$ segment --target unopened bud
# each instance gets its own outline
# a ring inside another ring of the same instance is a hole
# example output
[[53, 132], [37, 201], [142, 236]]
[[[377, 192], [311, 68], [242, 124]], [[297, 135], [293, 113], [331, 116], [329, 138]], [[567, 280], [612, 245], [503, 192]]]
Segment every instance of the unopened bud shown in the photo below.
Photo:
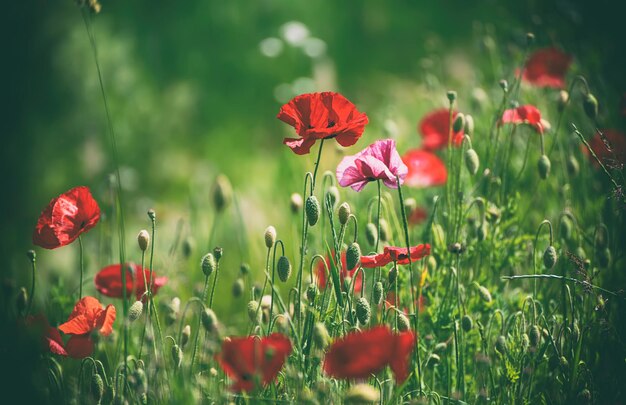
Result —
[[206, 331], [211, 332], [215, 330], [217, 325], [217, 318], [213, 310], [209, 308], [205, 308], [207, 309], [204, 309], [201, 316], [201, 320], [202, 324]]
[[292, 270], [291, 264], [286, 256], [281, 256], [278, 261], [277, 266], [277, 270], [279, 278], [282, 282], [286, 282], [289, 278], [291, 274]]
[[128, 312], [128, 318], [129, 322], [133, 322], [138, 319], [141, 315], [143, 311], [143, 303], [139, 300], [137, 301], [136, 301], [129, 307]]
[[249, 318], [253, 323], [260, 323], [261, 319], [261, 312], [259, 309], [259, 304], [257, 301], [253, 300], [247, 304], [247, 310]]
[[333, 209], [334, 210], [338, 201], [339, 201], [339, 191], [336, 186], [330, 186], [327, 191], [324, 198], [329, 200]]
[[320, 206], [318, 201], [315, 196], [312, 195], [307, 198], [305, 205], [305, 209], [307, 220], [310, 226], [314, 226], [318, 221], [320, 213]]
[[503, 79], [499, 81], [499, 84], [502, 90], [506, 93], [508, 92], [508, 82], [504, 79]]
[[378, 403], [380, 399], [379, 391], [375, 388], [369, 385], [364, 383], [360, 383], [349, 388], [344, 398], [344, 404], [371, 404]]
[[351, 211], [350, 205], [347, 202], [343, 202], [339, 207], [338, 211], [338, 215], [339, 221], [341, 225], [345, 225], [348, 221]]
[[565, 90], [561, 90], [559, 93], [558, 98], [558, 102], [557, 107], [559, 112], [562, 112], [565, 108], [569, 100], [569, 93]]
[[176, 344], [174, 344], [171, 349], [172, 358], [174, 366], [175, 369], [179, 369], [181, 367], [183, 358], [183, 353], [180, 347]]
[[543, 261], [544, 265], [548, 270], [552, 269], [555, 265], [557, 261], [557, 253], [555, 248], [551, 245], [545, 250], [543, 257]]
[[184, 348], [187, 344], [189, 341], [191, 334], [191, 329], [190, 325], [185, 325], [185, 326], [182, 331], [181, 338], [181, 347]]
[[526, 34], [526, 37], [527, 45], [532, 45], [534, 43], [535, 39], [535, 35], [532, 33], [530, 32]]
[[188, 237], [184, 239], [182, 246], [183, 255], [186, 259], [187, 258], [191, 257], [195, 247], [195, 243], [193, 238], [189, 235]]
[[382, 282], [378, 281], [379, 282], [376, 282], [374, 286], [373, 297], [374, 302], [376, 305], [380, 305], [382, 301], [384, 290]]
[[484, 302], [489, 303], [492, 301], [492, 297], [489, 291], [486, 287], [482, 286], [478, 286], [478, 291], [481, 298]]
[[221, 247], [215, 247], [213, 251], [213, 254], [216, 262], [219, 262], [221, 259], [223, 255], [223, 248]]
[[468, 171], [472, 176], [476, 174], [479, 168], [480, 163], [478, 155], [475, 150], [470, 148], [465, 153], [465, 163], [468, 170]]
[[410, 322], [408, 318], [405, 314], [401, 313], [399, 314], [398, 315], [398, 329], [401, 333], [402, 332], [410, 330]]
[[28, 295], [27, 291], [25, 287], [21, 287], [18, 293], [16, 300], [16, 305], [17, 309], [20, 314], [26, 309], [28, 302]]
[[598, 112], [598, 102], [594, 95], [590, 93], [586, 94], [583, 99], [583, 108], [586, 114], [591, 120], [595, 120], [597, 116]]
[[250, 268], [249, 264], [245, 263], [242, 263], [240, 267], [240, 274], [243, 276], [245, 276], [249, 274], [250, 272]]
[[548, 176], [550, 172], [551, 167], [551, 163], [549, 159], [546, 155], [542, 155], [538, 161], [538, 169], [541, 179], [547, 179]]
[[237, 278], [234, 282], [232, 288], [232, 293], [235, 298], [238, 298], [242, 296], [244, 289], [244, 283], [243, 279], [239, 278]]
[[346, 254], [346, 260], [347, 270], [350, 271], [354, 269], [358, 264], [360, 260], [361, 256], [361, 250], [359, 244], [356, 242], [352, 242], [348, 247]]
[[445, 342], [441, 342], [437, 344], [436, 344], [434, 348], [434, 352], [437, 353], [444, 353], [447, 349], [447, 343]]
[[149, 209], [147, 212], [147, 214], [150, 220], [154, 222], [156, 219], [156, 213], [154, 209]]
[[272, 248], [274, 244], [276, 241], [277, 234], [276, 230], [274, 226], [268, 226], [266, 229], [264, 234], [265, 244], [268, 249]]
[[466, 332], [468, 332], [472, 329], [473, 325], [473, 321], [471, 317], [471, 316], [467, 315], [467, 314], [462, 317], [461, 322], [462, 329]]
[[389, 270], [388, 277], [388, 281], [390, 286], [394, 284], [396, 282], [397, 276], [397, 268], [395, 265]]
[[539, 327], [536, 325], [532, 325], [529, 334], [529, 342], [531, 346], [532, 347], [536, 347], [540, 344], [541, 338], [541, 333]]
[[435, 246], [440, 247], [440, 248], [445, 246], [445, 234], [443, 228], [440, 224], [433, 223], [432, 226], [432, 239]]
[[215, 184], [213, 190], [213, 202], [215, 207], [218, 212], [222, 211], [229, 206], [232, 200], [232, 187], [227, 177], [223, 175], [218, 175], [215, 181]]
[[358, 320], [361, 325], [366, 325], [369, 323], [371, 314], [370, 304], [365, 297], [361, 297], [357, 300], [356, 307], [356, 316]]
[[327, 347], [330, 342], [330, 337], [327, 329], [324, 323], [320, 322], [316, 322], [314, 326], [313, 331], [313, 341], [318, 348], [323, 349]]
[[472, 116], [466, 113], [465, 118], [465, 128], [464, 130], [467, 135], [472, 136], [473, 136], [474, 130], [474, 120]]
[[366, 226], [366, 238], [370, 246], [374, 246], [378, 237], [378, 229], [375, 224], [369, 222]]
[[93, 373], [91, 380], [91, 392], [96, 403], [99, 404], [101, 401], [104, 394], [104, 385], [102, 377], [97, 373]]
[[36, 261], [36, 252], [33, 250], [28, 250], [27, 252], [27, 256], [29, 260], [33, 263], [37, 262]]
[[452, 103], [456, 100], [457, 96], [457, 93], [454, 91], [448, 91], [446, 95], [450, 103]]
[[387, 221], [383, 218], [381, 218], [380, 221], [380, 239], [383, 243], [389, 240], [391, 233], [389, 225]]
[[314, 284], [310, 284], [307, 288], [306, 294], [308, 301], [312, 303], [315, 299], [318, 293], [318, 289], [316, 285]]
[[290, 205], [291, 211], [295, 214], [299, 212], [303, 205], [303, 200], [301, 195], [297, 193], [293, 193], [290, 198]]
[[572, 237], [572, 231], [573, 225], [571, 220], [567, 217], [562, 217], [562, 219], [560, 223], [559, 230], [560, 235], [564, 240], [569, 241]]
[[138, 244], [140, 248], [142, 251], [146, 251], [149, 245], [150, 240], [150, 236], [147, 230], [141, 230], [138, 235], [137, 238]]
[[454, 121], [453, 126], [453, 132], [455, 133], [459, 132], [464, 129], [465, 125], [465, 118], [464, 114], [460, 113], [458, 113]]
[[214, 257], [212, 253], [207, 253], [202, 259], [201, 263], [201, 267], [203, 272], [206, 277], [209, 277], [213, 272], [216, 268], [216, 262]]
[[507, 350], [507, 345], [505, 336], [499, 335], [496, 340], [495, 347], [496, 351], [502, 355], [506, 354]]

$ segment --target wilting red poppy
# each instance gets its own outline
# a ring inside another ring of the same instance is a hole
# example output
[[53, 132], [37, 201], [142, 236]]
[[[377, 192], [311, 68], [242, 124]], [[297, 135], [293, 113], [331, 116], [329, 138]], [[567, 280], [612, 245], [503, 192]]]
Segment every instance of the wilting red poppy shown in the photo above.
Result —
[[[406, 248], [392, 247], [385, 247], [383, 252], [375, 255], [365, 256], [361, 256], [361, 264], [363, 268], [373, 268], [387, 265], [392, 262], [396, 262], [398, 264], [409, 264], [409, 259]], [[430, 254], [430, 244], [421, 244], [416, 246], [411, 247], [410, 250], [411, 261], [419, 260]]]
[[278, 333], [274, 333], [261, 339], [257, 336], [239, 337], [234, 337], [224, 340], [221, 353], [215, 356], [224, 371], [235, 383], [230, 387], [234, 391], [251, 391], [258, 385], [265, 386], [276, 378], [292, 350], [292, 345], [288, 338]]
[[525, 81], [539, 87], [561, 88], [565, 87], [565, 76], [572, 61], [571, 56], [555, 48], [546, 48], [538, 50], [531, 55], [528, 60], [523, 71], [522, 78]]
[[[614, 129], [606, 129], [601, 131], [608, 143], [608, 147], [601, 135], [597, 133], [589, 140], [589, 144], [598, 158], [604, 163], [611, 165], [611, 163], [626, 164], [626, 135]], [[599, 167], [596, 161], [589, 153], [586, 147], [582, 146], [583, 153], [589, 156], [594, 166]]]
[[[95, 275], [94, 282], [97, 290], [104, 295], [116, 298], [122, 298], [123, 296], [121, 273], [121, 264], [114, 264], [103, 268]], [[126, 296], [129, 297], [134, 293], [138, 301], [146, 291], [146, 286], [144, 282], [144, 276], [141, 272], [141, 265], [129, 263], [125, 265], [126, 269]], [[157, 277], [153, 270], [152, 294], [156, 294], [161, 287], [167, 282], [168, 278], [164, 276], [162, 277]], [[147, 267], [143, 269], [147, 283], [150, 283], [150, 271]]]
[[70, 190], [51, 200], [47, 207], [42, 212], [39, 218], [32, 237], [33, 244], [48, 249], [53, 249], [64, 246], [71, 243], [83, 233], [94, 227], [97, 223], [100, 217], [100, 209], [97, 203], [91, 195], [89, 188], [84, 186], [80, 186]]
[[109, 305], [104, 309], [99, 301], [93, 297], [88, 296], [81, 299], [75, 306], [66, 323], [60, 325], [58, 329], [64, 333], [72, 335], [66, 345], [66, 349], [69, 356], [76, 358], [83, 358], [89, 356], [93, 351], [94, 344], [91, 336], [92, 332], [97, 332], [104, 336], [110, 335], [113, 329], [112, 327], [116, 317], [116, 311], [114, 305]]
[[368, 330], [350, 333], [332, 343], [325, 357], [323, 366], [325, 373], [333, 377], [343, 379], [364, 379], [381, 371], [386, 365], [390, 366], [398, 383], [402, 383], [408, 377], [409, 356], [415, 346], [416, 336], [411, 330], [396, 335], [386, 326], [379, 326]]
[[529, 105], [526, 105], [515, 108], [505, 110], [499, 123], [499, 125], [511, 123], [515, 125], [526, 124], [534, 128], [538, 133], [543, 134], [544, 128], [543, 124], [541, 121], [541, 113], [535, 106]]
[[299, 95], [281, 107], [277, 118], [293, 127], [300, 138], [285, 138], [283, 143], [289, 147], [297, 154], [301, 155], [310, 153], [310, 149], [317, 140], [335, 138], [338, 143], [345, 147], [354, 145], [361, 136], [368, 121], [367, 115], [358, 111], [352, 103], [339, 93], [328, 92], [312, 93]]
[[[342, 267], [340, 273], [340, 280], [345, 290], [348, 286], [344, 284], [347, 277], [352, 277], [358, 269], [358, 265], [356, 265], [354, 269], [349, 270], [347, 269], [346, 252], [342, 252], [341, 257]], [[316, 271], [317, 285], [320, 290], [325, 290], [327, 282], [325, 266], [320, 260], [317, 263]], [[361, 272], [359, 272], [355, 281], [354, 279], [354, 292], [358, 293], [361, 291], [363, 282], [363, 276]], [[332, 265], [330, 259], [326, 256], [326, 263], [330, 272]]]
[[408, 172], [406, 165], [402, 161], [396, 149], [395, 141], [391, 139], [386, 139], [377, 141], [355, 155], [343, 157], [336, 170], [336, 176], [340, 185], [343, 187], [351, 186], [355, 191], [361, 191], [368, 182], [378, 180], [382, 180], [385, 185], [390, 188], [398, 188], [398, 177], [401, 185]]
[[[435, 150], [447, 147], [449, 138], [450, 128], [449, 109], [438, 109], [426, 115], [420, 122], [418, 127], [422, 137], [422, 148], [428, 150]], [[452, 137], [453, 145], [460, 146], [463, 139], [463, 128], [460, 131], [452, 133]], [[457, 112], [453, 110], [452, 121], [456, 118]]]
[[408, 173], [405, 179], [405, 183], [407, 186], [419, 188], [445, 184], [447, 180], [447, 170], [445, 165], [439, 157], [433, 153], [422, 149], [412, 149], [405, 153], [402, 159], [408, 168]]
[[55, 328], [50, 326], [47, 319], [41, 314], [34, 316], [27, 316], [25, 323], [28, 328], [32, 330], [36, 330], [40, 334], [44, 347], [52, 353], [63, 356], [67, 356], [68, 354], [64, 347], [59, 331]]

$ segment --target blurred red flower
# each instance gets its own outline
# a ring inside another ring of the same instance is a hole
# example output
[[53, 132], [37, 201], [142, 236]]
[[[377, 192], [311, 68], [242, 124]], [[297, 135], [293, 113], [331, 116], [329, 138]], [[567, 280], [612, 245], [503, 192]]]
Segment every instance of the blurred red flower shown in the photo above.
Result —
[[[344, 284], [347, 277], [353, 277], [358, 268], [358, 263], [354, 269], [349, 270], [347, 269], [346, 252], [344, 251], [341, 255], [341, 260], [342, 264], [340, 274], [340, 280], [342, 283], [342, 289], [346, 289], [348, 286]], [[325, 266], [321, 261], [318, 261], [316, 267], [316, 273], [317, 285], [320, 290], [324, 290], [326, 288], [327, 280]], [[363, 282], [363, 276], [360, 272], [354, 282], [354, 292], [357, 293], [361, 291]], [[328, 268], [330, 272], [332, 264], [328, 256], [326, 257], [326, 264]]]
[[404, 183], [408, 186], [418, 188], [442, 185], [447, 181], [447, 170], [445, 165], [441, 159], [433, 153], [422, 149], [413, 149], [406, 152], [401, 158], [408, 168], [408, 173]]
[[428, 212], [422, 207], [416, 207], [416, 208], [412, 210], [409, 214], [408, 221], [410, 225], [417, 225], [421, 223], [428, 218]]
[[[422, 148], [428, 150], [434, 150], [446, 147], [447, 148], [450, 130], [449, 109], [438, 109], [431, 112], [421, 119], [418, 127], [422, 137]], [[460, 146], [463, 139], [463, 128], [460, 131], [452, 133], [453, 145]], [[452, 120], [456, 118], [457, 112], [453, 111]]]
[[[95, 275], [94, 282], [97, 290], [101, 293], [106, 296], [117, 298], [122, 298], [123, 296], [121, 273], [121, 264], [114, 264], [103, 268]], [[146, 287], [144, 280], [144, 273], [147, 282], [150, 283], [150, 270], [144, 267], [142, 275], [141, 265], [130, 263], [125, 264], [126, 270], [126, 294], [128, 298], [134, 293], [138, 301], [146, 291]], [[152, 294], [156, 294], [161, 287], [167, 282], [168, 278], [164, 276], [158, 278], [153, 270]]]
[[354, 145], [361, 136], [368, 121], [367, 115], [358, 111], [354, 105], [341, 94], [332, 92], [324, 92], [320, 93], [311, 93], [299, 95], [281, 107], [277, 118], [293, 127], [300, 138], [285, 138], [283, 143], [289, 147], [297, 154], [301, 155], [310, 153], [310, 149], [317, 140], [335, 138], [338, 143], [345, 147]]
[[[626, 164], [626, 135], [614, 129], [605, 129], [600, 131], [609, 145], [607, 145], [600, 134], [596, 133], [588, 142], [596, 155], [604, 165], [606, 162], [609, 166], [613, 163], [622, 164]], [[599, 167], [596, 161], [589, 153], [586, 147], [582, 144], [583, 153], [589, 157], [595, 167]]]
[[58, 329], [64, 333], [72, 335], [66, 345], [66, 349], [69, 356], [76, 358], [82, 358], [92, 355], [94, 343], [91, 337], [92, 332], [97, 332], [103, 336], [107, 336], [111, 334], [116, 316], [116, 311], [114, 305], [109, 305], [104, 309], [99, 301], [93, 297], [88, 296], [81, 299], [75, 306], [66, 323], [60, 325]]
[[353, 332], [335, 341], [330, 347], [325, 357], [323, 366], [325, 373], [333, 377], [343, 379], [365, 379], [381, 371], [386, 365], [390, 366], [398, 383], [402, 383], [408, 376], [409, 357], [415, 346], [416, 336], [413, 331], [407, 331], [396, 335], [386, 326], [379, 326], [368, 330]]
[[518, 106], [520, 107], [505, 110], [499, 123], [499, 125], [508, 124], [515, 124], [513, 125], [525, 124], [529, 125], [535, 129], [538, 133], [543, 134], [544, 128], [541, 119], [541, 113], [535, 106], [531, 105]]
[[40, 215], [32, 237], [33, 244], [48, 249], [53, 249], [67, 245], [71, 243], [83, 233], [94, 227], [97, 223], [100, 217], [100, 209], [97, 203], [91, 195], [89, 188], [84, 186], [80, 186], [70, 190], [51, 200], [49, 204]]
[[25, 321], [26, 326], [31, 330], [36, 331], [41, 337], [43, 346], [52, 353], [63, 356], [67, 356], [68, 354], [64, 347], [64, 345], [59, 332], [56, 328], [50, 326], [48, 321], [44, 315], [39, 314], [34, 316], [28, 316]]
[[[397, 264], [409, 264], [409, 259], [406, 248], [392, 247], [385, 247], [383, 252], [375, 255], [365, 256], [361, 256], [361, 264], [363, 268], [373, 268], [387, 265], [392, 262], [397, 262]], [[430, 254], [430, 244], [419, 244], [421, 245], [414, 246], [410, 248], [410, 253], [411, 261], [419, 260]]]
[[565, 76], [572, 61], [571, 56], [555, 48], [546, 48], [538, 50], [531, 55], [528, 60], [523, 71], [522, 78], [525, 81], [539, 87], [561, 88], [565, 87]]
[[250, 391], [259, 385], [265, 386], [276, 378], [292, 350], [292, 345], [287, 337], [278, 333], [274, 333], [268, 336], [261, 338], [257, 336], [235, 337], [223, 340], [221, 353], [215, 356], [224, 371], [235, 383], [230, 387], [234, 391]]

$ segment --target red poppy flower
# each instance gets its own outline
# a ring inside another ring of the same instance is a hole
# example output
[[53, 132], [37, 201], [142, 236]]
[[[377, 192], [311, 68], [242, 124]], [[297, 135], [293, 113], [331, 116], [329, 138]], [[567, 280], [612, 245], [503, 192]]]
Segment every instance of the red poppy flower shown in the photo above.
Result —
[[223, 341], [221, 353], [215, 356], [224, 371], [235, 383], [230, 387], [234, 391], [251, 391], [259, 384], [265, 386], [276, 378], [292, 350], [292, 345], [288, 338], [278, 333], [274, 333], [266, 337], [260, 338], [258, 336], [234, 337]]
[[541, 113], [535, 106], [529, 105], [526, 105], [515, 108], [505, 110], [499, 123], [499, 125], [511, 123], [515, 125], [526, 124], [534, 128], [538, 133], [543, 134], [544, 129], [543, 124], [541, 121]]
[[418, 188], [442, 185], [447, 181], [447, 170], [445, 165], [439, 157], [433, 153], [422, 149], [414, 149], [409, 151], [401, 158], [408, 168], [408, 173], [404, 183], [408, 186]]
[[[327, 282], [325, 266], [321, 261], [317, 261], [316, 273], [317, 285], [320, 290], [325, 290]], [[353, 276], [358, 269], [358, 263], [354, 269], [349, 270], [347, 269], [346, 252], [342, 252], [341, 257], [342, 265], [340, 273], [340, 279], [342, 283], [345, 283], [345, 279]], [[363, 276], [360, 271], [354, 283], [354, 292], [357, 293], [361, 291], [363, 283]], [[328, 256], [326, 258], [326, 264], [330, 272], [332, 264]], [[343, 285], [344, 290], [349, 286]]]
[[[397, 264], [409, 264], [409, 259], [406, 248], [392, 247], [385, 247], [383, 252], [375, 255], [365, 256], [361, 256], [361, 264], [363, 268], [373, 268], [387, 265], [392, 262], [397, 262]], [[410, 253], [411, 261], [417, 261], [430, 254], [430, 244], [419, 244], [421, 245], [414, 246], [410, 248]]]
[[35, 330], [40, 334], [44, 347], [50, 351], [51, 353], [63, 356], [67, 356], [68, 354], [64, 347], [59, 331], [55, 328], [50, 326], [47, 319], [41, 314], [34, 316], [28, 316], [25, 323], [28, 328]]
[[72, 335], [66, 345], [67, 352], [71, 357], [78, 358], [83, 358], [89, 356], [93, 351], [93, 342], [91, 336], [91, 332], [98, 332], [104, 336], [110, 335], [112, 331], [112, 327], [116, 317], [116, 311], [114, 305], [109, 305], [104, 309], [99, 301], [93, 297], [88, 296], [81, 299], [75, 306], [66, 323], [60, 325], [58, 329], [64, 333]]
[[32, 237], [33, 244], [48, 249], [54, 249], [71, 243], [83, 233], [94, 227], [97, 223], [100, 217], [100, 209], [97, 203], [93, 198], [88, 187], [81, 186], [72, 189], [51, 200], [40, 216]]
[[286, 104], [282, 106], [277, 118], [293, 127], [300, 138], [285, 138], [283, 143], [289, 147], [297, 154], [301, 155], [310, 153], [310, 149], [317, 140], [335, 138], [338, 143], [345, 147], [354, 145], [361, 136], [368, 121], [367, 115], [358, 111], [352, 103], [339, 93], [329, 92], [303, 94], [294, 98]]
[[571, 56], [555, 48], [546, 48], [538, 50], [531, 55], [528, 60], [523, 71], [522, 78], [525, 81], [539, 87], [561, 88], [565, 87], [565, 76], [572, 61]]
[[[94, 282], [97, 290], [104, 295], [116, 298], [122, 298], [123, 296], [121, 273], [121, 264], [114, 264], [103, 268], [95, 275]], [[132, 296], [133, 291], [138, 301], [146, 291], [146, 286], [144, 282], [144, 276], [141, 272], [141, 266], [139, 265], [130, 263], [125, 265], [127, 270], [126, 277], [126, 293], [127, 297]], [[156, 294], [161, 287], [168, 281], [167, 277], [159, 277], [153, 272], [152, 294]], [[147, 282], [150, 283], [150, 272], [149, 268], [144, 268], [143, 271]]]
[[386, 365], [390, 366], [398, 383], [402, 383], [408, 375], [409, 356], [416, 344], [416, 336], [411, 330], [396, 335], [386, 326], [380, 326], [367, 330], [350, 333], [334, 342], [330, 347], [325, 357], [323, 366], [325, 373], [333, 377], [343, 379], [364, 379], [381, 371]]
[[409, 224], [413, 225], [417, 225], [421, 223], [427, 219], [428, 215], [427, 210], [421, 207], [416, 207], [416, 208], [412, 210], [409, 214], [408, 219]]
[[[620, 164], [626, 164], [626, 135], [614, 129], [606, 129], [601, 131], [609, 145], [606, 144], [601, 135], [597, 133], [589, 140], [589, 144], [598, 158], [604, 163], [608, 163], [609, 165], [613, 162]], [[582, 146], [583, 153], [589, 156], [594, 166], [599, 167], [595, 159], [591, 157], [586, 147]]]
[[[435, 150], [447, 147], [449, 138], [450, 128], [449, 110], [444, 108], [445, 109], [438, 109], [426, 115], [420, 122], [418, 127], [422, 137], [422, 148], [428, 150]], [[452, 133], [453, 145], [460, 146], [463, 139], [463, 128], [460, 131]], [[457, 112], [453, 110], [452, 121], [456, 118]]]

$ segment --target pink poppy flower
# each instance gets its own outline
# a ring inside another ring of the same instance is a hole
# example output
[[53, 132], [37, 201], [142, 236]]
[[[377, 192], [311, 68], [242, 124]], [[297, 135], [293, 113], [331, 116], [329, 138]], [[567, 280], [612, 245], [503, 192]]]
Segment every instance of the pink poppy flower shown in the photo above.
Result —
[[525, 81], [539, 87], [561, 88], [565, 87], [565, 76], [572, 61], [571, 56], [555, 48], [546, 48], [538, 50], [531, 55], [528, 60], [523, 71], [522, 78]]
[[408, 168], [402, 161], [396, 149], [394, 140], [390, 139], [386, 139], [377, 141], [355, 155], [345, 157], [337, 167], [336, 174], [339, 184], [343, 187], [351, 186], [355, 191], [361, 191], [368, 182], [378, 180], [382, 180], [385, 185], [390, 188], [397, 188], [398, 186], [396, 175], [400, 180], [401, 185], [408, 172]]
[[[422, 136], [422, 148], [428, 150], [434, 150], [447, 147], [448, 143], [450, 127], [449, 110], [444, 108], [433, 111], [425, 116], [419, 123], [419, 131]], [[460, 131], [452, 133], [452, 141], [454, 146], [460, 146], [463, 139], [463, 128]], [[452, 121], [456, 118], [457, 112], [453, 110]]]
[[408, 173], [405, 179], [405, 184], [411, 187], [420, 188], [445, 184], [447, 177], [447, 170], [444, 163], [438, 156], [431, 152], [421, 149], [414, 149], [409, 151], [402, 156], [402, 160], [408, 166]]
[[515, 108], [505, 110], [499, 123], [499, 125], [511, 123], [515, 125], [526, 124], [534, 128], [539, 134], [543, 134], [544, 130], [544, 125], [543, 125], [540, 111], [534, 105], [525, 105]]

